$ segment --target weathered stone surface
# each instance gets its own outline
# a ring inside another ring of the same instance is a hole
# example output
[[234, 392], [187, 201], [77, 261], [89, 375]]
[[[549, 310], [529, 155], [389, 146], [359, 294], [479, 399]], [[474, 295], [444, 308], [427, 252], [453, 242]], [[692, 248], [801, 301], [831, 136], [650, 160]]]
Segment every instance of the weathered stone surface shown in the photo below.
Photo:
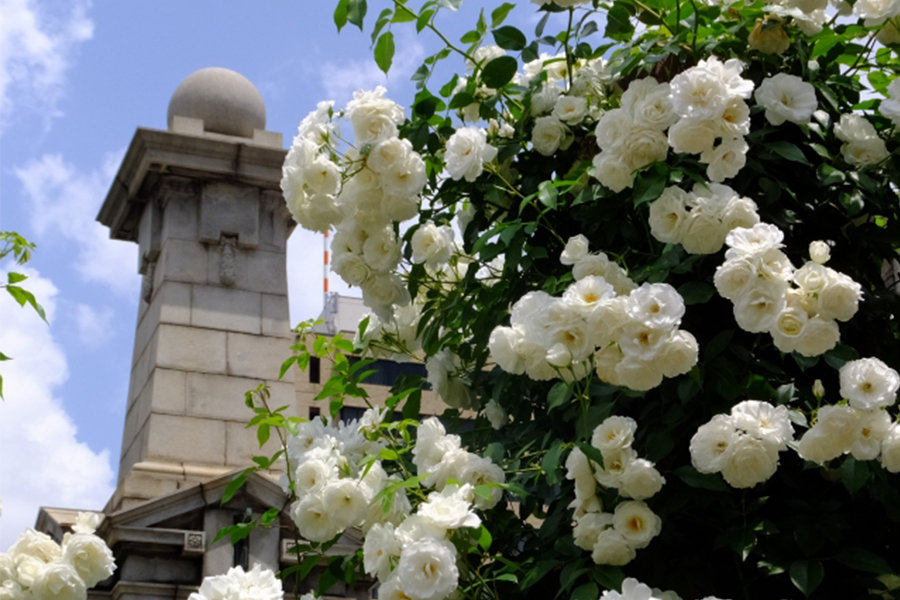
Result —
[[237, 235], [240, 247], [253, 248], [258, 247], [259, 231], [259, 188], [225, 182], [213, 181], [205, 184], [201, 193], [199, 239], [208, 243], [218, 243], [223, 235]]
[[261, 195], [261, 206], [259, 248], [260, 250], [285, 253], [292, 220], [281, 192], [265, 191]]
[[189, 283], [206, 283], [207, 248], [200, 243], [170, 238], [163, 241], [163, 248], [155, 270], [154, 287], [158, 286], [165, 280], [179, 281]]
[[288, 298], [286, 295], [279, 295], [263, 294], [261, 297], [262, 319], [262, 334], [269, 336], [289, 338], [293, 338], [290, 324]]
[[263, 448], [259, 447], [257, 432], [257, 428], [246, 428], [246, 422], [226, 422], [226, 465], [238, 467], [253, 464], [252, 457], [257, 456], [271, 456], [280, 449], [280, 442], [274, 432]]
[[[276, 572], [280, 569], [280, 541], [281, 533], [279, 527], [273, 527], [269, 528], [257, 528], [251, 535], [249, 541], [250, 558], [249, 562], [251, 565], [256, 564], [260, 564], [263, 569], [270, 569]], [[255, 515], [258, 520], [260, 515]]]
[[261, 331], [261, 295], [257, 293], [218, 287], [194, 285], [191, 306], [191, 322], [192, 326], [259, 334]]
[[213, 373], [226, 373], [226, 332], [165, 324], [161, 324], [158, 328], [156, 362], [158, 366], [189, 371], [193, 371]]
[[135, 338], [134, 357], [139, 357], [160, 322], [178, 324], [189, 325], [191, 320], [191, 285], [184, 283], [164, 281], [158, 289], [154, 291], [154, 295], [148, 309], [139, 321]]
[[[247, 335], [238, 333], [228, 333], [227, 363], [229, 375], [266, 380], [277, 380], [281, 364], [290, 356], [290, 342], [286, 339]], [[290, 374], [286, 374], [283, 381], [293, 381]]]
[[221, 375], [190, 373], [187, 377], [187, 414], [196, 417], [237, 421], [245, 424], [253, 415], [252, 411], [244, 405], [244, 394], [258, 385], [258, 380]]
[[[234, 553], [233, 547], [227, 537], [220, 540], [208, 548], [203, 558], [203, 577], [225, 573], [233, 564]], [[208, 540], [213, 540], [220, 529], [233, 525], [233, 512], [221, 509], [207, 509], [204, 514], [204, 531]]]
[[271, 294], [287, 294], [286, 262], [284, 253], [279, 253], [256, 251], [253, 256], [253, 267], [247, 271], [248, 289]]
[[148, 430], [146, 459], [181, 462], [188, 459], [192, 462], [216, 465], [224, 464], [225, 454], [225, 421], [161, 414], [151, 414], [146, 426]]
[[139, 356], [135, 360], [130, 379], [129, 388], [129, 407], [139, 395], [147, 381], [153, 368], [155, 367], [158, 341], [158, 327], [151, 335], [150, 339]]
[[178, 481], [174, 479], [165, 479], [158, 477], [141, 473], [133, 472], [125, 481], [122, 487], [123, 496], [130, 498], [150, 499], [174, 492], [178, 490]]
[[195, 182], [187, 180], [182, 182], [176, 181], [168, 182], [161, 192], [161, 198], [164, 208], [162, 229], [161, 233], [162, 239], [176, 239], [195, 242], [199, 240], [198, 227], [198, 203], [197, 198], [199, 190]]

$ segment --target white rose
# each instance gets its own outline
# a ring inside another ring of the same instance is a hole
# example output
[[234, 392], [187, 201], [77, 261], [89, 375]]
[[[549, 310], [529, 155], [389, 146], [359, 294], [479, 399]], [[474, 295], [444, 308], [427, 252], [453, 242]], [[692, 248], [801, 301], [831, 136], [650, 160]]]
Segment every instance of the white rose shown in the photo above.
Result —
[[881, 462], [884, 468], [892, 473], [900, 473], [900, 424], [894, 422], [882, 441], [881, 456]]
[[835, 347], [840, 338], [840, 332], [836, 323], [831, 320], [826, 320], [817, 316], [808, 320], [802, 334], [796, 341], [795, 351], [805, 356], [811, 357], [821, 355]]
[[589, 243], [586, 237], [581, 234], [569, 238], [563, 251], [560, 257], [561, 264], [566, 265], [573, 265], [586, 256], [589, 251]]
[[42, 562], [47, 563], [53, 562], [61, 557], [61, 547], [48, 535], [30, 528], [21, 534], [14, 544], [7, 550], [8, 554], [14, 556], [25, 555], [34, 557]]
[[579, 547], [585, 550], [592, 550], [596, 543], [601, 533], [612, 525], [612, 514], [599, 512], [588, 513], [576, 519], [576, 523], [573, 529], [573, 535], [575, 544]]
[[630, 417], [612, 416], [607, 418], [599, 425], [594, 429], [591, 440], [591, 445], [599, 450], [606, 455], [607, 453], [624, 449], [631, 447], [637, 427], [636, 421]]
[[730, 99], [726, 105], [721, 117], [718, 121], [712, 122], [718, 127], [719, 133], [719, 137], [726, 138], [740, 137], [749, 134], [750, 130], [750, 109], [746, 102], [740, 98], [735, 97]]
[[[488, 458], [479, 456], [469, 453], [469, 458], [459, 473], [459, 480], [476, 488], [481, 485], [492, 484], [503, 484], [507, 480], [503, 469]], [[475, 493], [472, 501], [476, 509], [487, 510], [494, 507], [502, 500], [503, 492], [501, 487], [491, 485], [489, 498]]]
[[573, 267], [573, 276], [576, 281], [592, 276], [603, 277], [605, 280], [610, 269], [610, 262], [605, 253], [600, 253], [596, 254], [589, 254], [576, 261]]
[[780, 451], [786, 450], [789, 442], [793, 440], [793, 427], [789, 419], [787, 407], [781, 406], [776, 407], [769, 403], [756, 400], [745, 400], [734, 406], [731, 413], [734, 426], [756, 437], [774, 445]]
[[111, 551], [102, 539], [92, 534], [77, 533], [65, 536], [62, 547], [62, 557], [63, 561], [73, 567], [88, 588], [92, 587], [111, 576], [116, 568], [115, 560]]
[[617, 488], [621, 485], [621, 480], [628, 466], [637, 456], [635, 451], [629, 447], [610, 449], [603, 454], [604, 463], [602, 467], [598, 465], [594, 464], [594, 477], [599, 484], [605, 487], [612, 488]]
[[834, 125], [834, 130], [836, 137], [842, 141], [848, 143], [861, 143], [878, 138], [878, 134], [874, 127], [864, 116], [852, 113], [841, 115], [839, 122]]
[[644, 502], [636, 501], [625, 501], [616, 506], [613, 517], [613, 528], [618, 532], [635, 548], [646, 548], [650, 542], [661, 531], [662, 521]]
[[716, 415], [707, 423], [699, 427], [697, 431], [691, 440], [689, 445], [692, 465], [701, 473], [715, 473], [721, 471], [730, 459], [738, 435], [735, 429], [733, 419], [728, 415]]
[[594, 353], [594, 360], [595, 370], [599, 378], [603, 381], [614, 385], [618, 385], [618, 375], [616, 369], [618, 365], [622, 362], [624, 356], [617, 344], [611, 344]]
[[805, 433], [800, 439], [797, 448], [798, 455], [805, 460], [819, 464], [823, 464], [845, 452], [846, 448], [839, 444], [819, 427], [814, 426]]
[[683, 118], [670, 127], [668, 133], [668, 143], [676, 153], [701, 154], [712, 149], [717, 138], [722, 135], [716, 121], [699, 119], [689, 119]]
[[483, 171], [483, 163], [492, 161], [496, 157], [497, 149], [486, 142], [486, 133], [483, 129], [475, 127], [465, 127], [457, 130], [447, 141], [445, 158], [446, 168], [452, 179], [457, 180], [464, 178], [469, 182], [474, 182]]
[[625, 142], [630, 134], [633, 127], [633, 121], [627, 110], [619, 108], [611, 110], [605, 113], [598, 122], [595, 131], [596, 138], [598, 146], [604, 151], [616, 149], [620, 145]]
[[405, 162], [409, 154], [413, 151], [411, 142], [406, 139], [402, 139], [395, 137], [380, 142], [372, 148], [366, 158], [366, 166], [374, 172], [379, 174], [384, 172], [396, 164]]
[[535, 121], [531, 140], [535, 150], [545, 156], [549, 156], [555, 153], [564, 143], [569, 132], [565, 124], [556, 117], [552, 116], [538, 117]]
[[788, 353], [792, 352], [797, 348], [797, 343], [804, 331], [805, 326], [809, 319], [806, 311], [801, 308], [796, 307], [786, 306], [777, 317], [770, 333], [777, 348], [783, 352]]
[[718, 146], [702, 153], [700, 157], [700, 161], [707, 164], [707, 177], [714, 182], [720, 182], [733, 177], [746, 165], [746, 154], [749, 148], [748, 144], [741, 138], [733, 138], [729, 140], [723, 140]]
[[410, 243], [412, 250], [412, 261], [417, 264], [425, 263], [433, 269], [449, 261], [454, 249], [453, 238], [453, 230], [448, 226], [437, 226], [431, 220], [420, 226], [413, 235]]
[[817, 421], [814, 428], [818, 428], [825, 434], [832, 438], [836, 446], [841, 448], [840, 453], [846, 452], [856, 439], [860, 423], [859, 413], [852, 406], [837, 405], [833, 406], [822, 406], [817, 413]]
[[625, 309], [630, 318], [647, 326], [661, 330], [669, 330], [679, 325], [685, 311], [684, 301], [680, 294], [670, 284], [658, 283], [651, 284], [645, 283], [631, 293], [626, 300]]
[[810, 243], [809, 250], [810, 257], [813, 262], [823, 266], [830, 258], [830, 247], [826, 242], [819, 240]]
[[815, 262], [808, 262], [795, 272], [793, 277], [794, 281], [801, 289], [805, 294], [818, 294], [822, 291], [829, 280], [829, 269]]
[[[532, 96], [531, 103], [531, 114], [536, 117], [553, 109], [561, 93], [561, 89], [558, 86], [550, 84], [545, 84], [541, 89]], [[537, 63], [542, 61], [533, 61]]]
[[384, 171], [381, 175], [381, 181], [384, 192], [389, 195], [405, 197], [416, 196], [421, 193], [426, 182], [425, 164], [421, 157], [415, 152], [411, 152], [402, 160], [398, 160]]
[[525, 367], [524, 357], [516, 350], [525, 336], [520, 329], [512, 327], [496, 327], [492, 332], [489, 339], [489, 348], [491, 356], [500, 368], [509, 373], [519, 375], [524, 373]]
[[727, 261], [718, 267], [714, 276], [714, 283], [718, 292], [722, 297], [735, 301], [750, 290], [751, 286], [758, 276], [757, 270], [754, 262], [745, 258], [737, 258]]
[[624, 472], [619, 490], [623, 496], [637, 500], [642, 500], [650, 498], [660, 491], [665, 482], [664, 478], [650, 461], [643, 459], [636, 459], [630, 463]]
[[331, 268], [335, 272], [349, 285], [354, 286], [360, 286], [371, 276], [371, 270], [363, 257], [352, 253], [348, 253], [335, 256]]
[[726, 243], [730, 248], [726, 253], [725, 258], [729, 259], [746, 256], [759, 256], [771, 249], [781, 248], [784, 236], [783, 232], [775, 226], [767, 223], [759, 223], [750, 228], [737, 228], [730, 231], [726, 237]]
[[426, 537], [413, 542], [403, 550], [395, 572], [400, 586], [408, 597], [414, 600], [442, 600], [448, 596], [457, 588], [459, 575], [456, 563], [456, 550], [451, 542]]
[[460, 438], [456, 435], [447, 435], [443, 426], [436, 417], [429, 417], [422, 422], [417, 430], [417, 441], [412, 450], [414, 463], [420, 473], [432, 470], [441, 460], [446, 453], [452, 450], [460, 449]]
[[457, 529], [461, 527], [478, 528], [482, 521], [472, 510], [471, 500], [474, 495], [473, 486], [466, 484], [461, 487], [456, 485], [448, 485], [440, 492], [433, 492], [428, 495], [428, 500], [419, 506], [417, 514], [429, 521], [436, 527], [443, 529]]
[[858, 304], [862, 294], [862, 286], [849, 277], [829, 269], [829, 280], [819, 293], [817, 307], [820, 316], [824, 319], [834, 319], [845, 322], [852, 318], [858, 310]]
[[882, 447], [882, 441], [890, 429], [892, 421], [890, 415], [884, 410], [877, 409], [866, 411], [858, 411], [860, 419], [860, 427], [856, 438], [850, 448], [850, 452], [856, 460], [874, 460], [880, 454]]
[[313, 193], [333, 195], [337, 193], [340, 187], [340, 172], [338, 166], [325, 155], [320, 155], [303, 170], [303, 179], [305, 184], [310, 188]]
[[683, 330], [676, 330], [664, 344], [659, 354], [655, 360], [653, 366], [666, 377], [676, 377], [690, 371], [697, 363], [699, 352], [699, 346], [697, 340], [690, 332]]
[[840, 370], [840, 392], [843, 397], [848, 399], [851, 406], [859, 409], [868, 410], [890, 406], [895, 403], [897, 393], [900, 388], [900, 374], [877, 358], [864, 358], [846, 363]]
[[[636, 391], [646, 391], [656, 387], [662, 383], [662, 373], [655, 368], [652, 363], [633, 356], [626, 356], [615, 368], [618, 385], [624, 386]], [[657, 347], [656, 353], [658, 353], [661, 345]]]
[[622, 160], [634, 169], [639, 169], [657, 161], [665, 161], [668, 150], [668, 143], [665, 135], [656, 129], [635, 126], [617, 150], [621, 154]]
[[339, 529], [360, 525], [366, 514], [368, 503], [362, 485], [355, 479], [345, 478], [343, 479], [332, 479], [327, 482], [321, 492], [324, 505], [332, 512], [332, 518]]
[[47, 567], [35, 581], [31, 587], [31, 593], [34, 598], [44, 600], [85, 600], [87, 593], [86, 586], [74, 568], [64, 563], [51, 563]]
[[311, 541], [324, 542], [328, 541], [340, 533], [343, 528], [337, 522], [333, 513], [325, 503], [321, 494], [311, 494], [292, 504], [289, 515], [297, 526], [301, 536]]
[[691, 254], [713, 254], [722, 249], [727, 231], [719, 219], [713, 214], [694, 208], [688, 215], [682, 234], [681, 243], [685, 251]]
[[592, 559], [596, 564], [605, 565], [622, 566], [628, 563], [636, 557], [636, 551], [633, 545], [620, 533], [614, 529], [609, 528], [601, 531], [598, 536], [592, 551]]
[[721, 473], [728, 484], [739, 489], [752, 487], [770, 478], [777, 471], [778, 457], [778, 451], [775, 445], [748, 435], [738, 435], [729, 458], [722, 468]]
[[879, 138], [874, 138], [861, 141], [857, 141], [846, 143], [841, 147], [842, 156], [848, 164], [864, 166], [877, 164], [889, 157], [889, 153], [887, 149], [884, 141]]
[[738, 324], [743, 330], [753, 333], [765, 332], [771, 329], [785, 305], [785, 295], [783, 286], [777, 282], [765, 280], [759, 280], [743, 295], [736, 300], [733, 309], [734, 315]]
[[861, 0], [853, 5], [853, 13], [861, 18], [869, 20], [876, 20], [894, 17], [900, 14], [900, 1], [896, 0]]
[[649, 210], [649, 223], [652, 235], [658, 240], [665, 243], [681, 243], [689, 215], [686, 209], [689, 194], [677, 186], [670, 186], [665, 189], [658, 199], [651, 203]]
[[626, 162], [616, 155], [605, 150], [593, 158], [594, 175], [599, 182], [614, 192], [619, 192], [625, 189], [633, 186], [635, 177], [633, 170]]
[[393, 525], [388, 523], [384, 525], [378, 524], [373, 525], [366, 535], [363, 545], [363, 555], [365, 572], [371, 575], [377, 576], [380, 581], [385, 582], [390, 575], [392, 561], [401, 555], [402, 546], [395, 534]]
[[400, 261], [401, 257], [401, 246], [395, 238], [392, 228], [385, 228], [385, 229], [369, 237], [365, 242], [363, 246], [363, 259], [371, 268], [377, 271], [392, 271]]
[[672, 126], [679, 118], [673, 108], [669, 97], [670, 89], [668, 84], [657, 84], [655, 88], [642, 98], [636, 101], [631, 108], [634, 122], [636, 125], [657, 130], [662, 132]]
[[720, 117], [729, 98], [728, 88], [720, 75], [713, 70], [698, 65], [675, 76], [671, 82], [671, 99], [674, 111], [680, 116], [704, 120], [713, 120]]
[[724, 230], [729, 231], [738, 227], [745, 228], [750, 228], [759, 223], [759, 218], [757, 210], [757, 204], [750, 199], [745, 197], [734, 196], [725, 206], [721, 218]]
[[587, 114], [587, 102], [585, 98], [574, 96], [565, 95], [560, 97], [556, 103], [552, 115], [559, 120], [571, 125], [579, 123]]
[[787, 120], [799, 124], [806, 124], [818, 106], [814, 87], [797, 76], [779, 73], [772, 77], [765, 78], [754, 93], [757, 103], [766, 109], [765, 115], [767, 120], [773, 125], [780, 125]]

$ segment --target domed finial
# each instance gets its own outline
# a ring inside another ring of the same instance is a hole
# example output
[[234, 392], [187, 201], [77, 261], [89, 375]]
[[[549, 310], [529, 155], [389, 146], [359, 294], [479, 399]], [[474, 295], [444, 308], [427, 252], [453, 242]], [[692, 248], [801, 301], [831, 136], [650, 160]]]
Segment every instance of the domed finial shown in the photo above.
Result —
[[168, 107], [167, 121], [169, 130], [173, 131], [173, 119], [177, 116], [203, 120], [204, 132], [248, 138], [253, 138], [255, 129], [264, 130], [266, 122], [266, 111], [263, 99], [256, 87], [246, 78], [237, 72], [223, 68], [212, 67], [196, 71], [183, 80], [173, 94]]

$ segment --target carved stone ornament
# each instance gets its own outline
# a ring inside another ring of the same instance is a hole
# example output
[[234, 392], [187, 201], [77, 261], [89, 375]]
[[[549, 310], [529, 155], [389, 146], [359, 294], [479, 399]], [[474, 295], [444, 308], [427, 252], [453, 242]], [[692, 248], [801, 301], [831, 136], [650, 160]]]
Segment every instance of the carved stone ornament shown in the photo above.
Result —
[[205, 533], [196, 531], [187, 531], [184, 536], [183, 553], [185, 555], [201, 555], [204, 553], [205, 545]]
[[220, 257], [220, 269], [219, 278], [222, 285], [229, 286], [233, 286], [236, 280], [235, 256], [237, 244], [237, 236], [229, 235], [223, 235], [219, 245]]
[[141, 286], [141, 297], [145, 302], [150, 303], [153, 295], [153, 284], [156, 261], [148, 261], [144, 270]]

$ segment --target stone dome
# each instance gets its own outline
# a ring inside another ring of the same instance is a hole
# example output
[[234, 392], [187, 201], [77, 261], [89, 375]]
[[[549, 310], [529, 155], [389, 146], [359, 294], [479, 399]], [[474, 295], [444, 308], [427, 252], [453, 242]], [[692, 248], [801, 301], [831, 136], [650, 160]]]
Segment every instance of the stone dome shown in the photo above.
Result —
[[254, 128], [265, 130], [266, 118], [266, 109], [261, 95], [257, 89], [247, 78], [232, 70], [224, 68], [212, 67], [196, 71], [183, 80], [173, 94], [169, 103], [167, 117], [168, 128], [172, 131], [173, 117], [178, 116], [200, 119], [204, 121], [204, 131], [233, 136], [252, 138]]

